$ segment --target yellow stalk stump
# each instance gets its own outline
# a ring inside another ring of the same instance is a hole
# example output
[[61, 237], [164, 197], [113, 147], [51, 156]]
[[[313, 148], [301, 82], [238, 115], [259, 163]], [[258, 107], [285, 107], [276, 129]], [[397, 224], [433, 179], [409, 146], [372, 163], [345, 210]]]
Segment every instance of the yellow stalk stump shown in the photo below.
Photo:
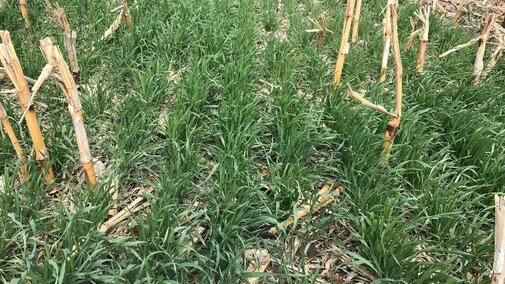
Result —
[[348, 0], [346, 7], [343, 28], [342, 35], [339, 52], [336, 64], [334, 76], [334, 85], [336, 86], [340, 84], [345, 58], [349, 51], [349, 37], [351, 29], [352, 19], [354, 9], [356, 0]]
[[475, 86], [480, 82], [480, 80], [484, 66], [484, 58], [486, 47], [487, 42], [495, 20], [495, 15], [490, 15], [492, 16], [488, 17], [480, 38], [480, 44], [477, 51], [476, 58], [474, 64], [474, 69], [473, 76], [472, 85]]
[[71, 115], [79, 151], [81, 163], [85, 171], [88, 181], [91, 185], [95, 186], [97, 182], [93, 166], [93, 160], [90, 152], [89, 145], [84, 123], [81, 103], [77, 86], [71, 74], [68, 66], [64, 60], [60, 50], [55, 46], [53, 44], [50, 38], [45, 38], [40, 43], [42, 52], [47, 63], [56, 68], [59, 76], [56, 76], [61, 88], [65, 94], [67, 99], [69, 111]]
[[501, 196], [495, 195], [495, 246], [493, 267], [492, 276], [492, 283], [497, 284], [505, 284], [505, 197]]
[[20, 177], [23, 182], [28, 180], [28, 175], [26, 171], [25, 164], [25, 160], [24, 153], [15, 133], [9, 120], [6, 112], [4, 107], [0, 102], [0, 119], [2, 123], [5, 132], [9, 138], [12, 144], [17, 156], [21, 161], [19, 172]]
[[30, 23], [27, 6], [26, 0], [19, 0], [19, 5], [20, 9], [24, 22], [25, 28], [28, 29], [29, 29], [30, 25]]
[[10, 35], [8, 31], [0, 31], [0, 36], [2, 40], [2, 44], [0, 44], [0, 58], [7, 74], [14, 85], [19, 96], [20, 104], [23, 112], [26, 112], [26, 120], [30, 136], [32, 140], [36, 158], [44, 173], [45, 182], [52, 187], [54, 184], [54, 174], [50, 164], [49, 154], [45, 144], [41, 129], [36, 114], [34, 106], [29, 104], [31, 97], [27, 82], [25, 78], [19, 61], [10, 38]]
[[403, 75], [403, 71], [400, 53], [400, 48], [398, 34], [397, 17], [398, 19], [397, 10], [397, 3], [390, 3], [392, 23], [392, 42], [395, 65], [395, 109], [394, 113], [398, 117], [393, 117], [388, 123], [383, 144], [383, 156], [380, 164], [381, 168], [387, 166], [394, 143], [395, 138], [399, 128], [402, 114], [403, 81], [402, 77]]
[[356, 4], [355, 11], [353, 26], [351, 41], [351, 43], [356, 43], [358, 39], [359, 29], [359, 25], [361, 12], [362, 0], [356, 0]]

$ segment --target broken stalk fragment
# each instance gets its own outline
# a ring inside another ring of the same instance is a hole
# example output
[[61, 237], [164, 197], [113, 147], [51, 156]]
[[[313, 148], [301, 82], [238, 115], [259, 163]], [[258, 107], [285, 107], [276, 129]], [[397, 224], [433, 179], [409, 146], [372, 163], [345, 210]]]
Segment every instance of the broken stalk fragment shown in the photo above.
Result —
[[322, 24], [318, 21], [313, 19], [309, 17], [309, 20], [318, 28], [316, 29], [309, 29], [305, 31], [309, 33], [313, 33], [317, 32], [318, 34], [318, 38], [316, 42], [316, 47], [320, 47], [323, 45], [325, 38], [326, 32], [328, 32], [332, 33], [332, 31], [327, 29], [326, 24], [326, 19], [322, 19]]
[[270, 228], [268, 232], [271, 236], [276, 236], [279, 230], [284, 230], [289, 226], [295, 223], [295, 220], [302, 220], [306, 218], [310, 212], [313, 214], [319, 211], [322, 207], [327, 205], [331, 203], [335, 198], [341, 194], [342, 188], [335, 185], [333, 181], [331, 181], [324, 185], [322, 189], [318, 191], [317, 195], [318, 199], [316, 203], [312, 207], [308, 205], [305, 205], [300, 209], [296, 212], [296, 217], [292, 216], [287, 219], [276, 226]]
[[358, 39], [359, 29], [359, 25], [361, 12], [362, 0], [356, 0], [354, 18], [353, 27], [352, 32], [351, 43], [356, 43]]
[[55, 46], [53, 44], [50, 38], [47, 38], [40, 41], [41, 50], [47, 63], [58, 69], [57, 70], [59, 76], [58, 81], [61, 88], [65, 94], [67, 99], [69, 112], [72, 118], [75, 134], [79, 151], [80, 159], [82, 165], [84, 169], [89, 183], [93, 186], [95, 186], [97, 182], [93, 166], [93, 160], [90, 152], [88, 139], [84, 123], [80, 98], [77, 86], [63, 57], [59, 49]]
[[[130, 215], [139, 211], [149, 206], [149, 202], [145, 202], [138, 206], [144, 200], [144, 196], [139, 196], [126, 207], [126, 208], [110, 218], [100, 226], [99, 231], [105, 233], [118, 224], [123, 221], [127, 219]], [[147, 189], [141, 188], [138, 194], [150, 193], [154, 190], [151, 188]]]
[[463, 44], [458, 45], [455, 47], [439, 55], [440, 58], [444, 57], [450, 54], [465, 48], [477, 43], [481, 38], [483, 36], [479, 36], [475, 38], [474, 38], [467, 42]]
[[416, 35], [420, 33], [422, 31], [416, 29], [417, 27], [417, 22], [414, 18], [410, 17], [409, 19], [412, 29], [411, 34], [410, 34], [405, 47], [405, 50], [408, 51], [412, 48], [413, 41]]
[[492, 283], [497, 284], [505, 284], [505, 196], [500, 196], [495, 194], [494, 199], [495, 197], [495, 246], [493, 267], [492, 276]]
[[394, 113], [398, 116], [392, 118], [388, 123], [382, 148], [383, 148], [382, 157], [380, 164], [381, 168], [387, 166], [394, 143], [395, 138], [399, 128], [402, 113], [403, 81], [403, 70], [401, 61], [397, 21], [398, 23], [397, 7], [397, 3], [390, 3], [392, 19], [392, 32], [393, 44], [392, 42], [395, 65], [395, 109]]
[[473, 76], [472, 85], [475, 86], [479, 83], [482, 73], [484, 66], [484, 58], [486, 46], [491, 31], [495, 20], [495, 15], [492, 15], [487, 18], [486, 24], [484, 26], [480, 39], [480, 44], [477, 51], [476, 58], [474, 64], [474, 69]]
[[485, 71], [482, 75], [484, 77], [486, 77], [494, 68], [499, 60], [503, 55], [504, 46], [498, 46], [493, 53]]
[[80, 71], [77, 58], [76, 43], [76, 39], [77, 37], [76, 32], [71, 30], [65, 13], [64, 9], [58, 6], [57, 4], [54, 8], [49, 1], [50, 0], [45, 0], [45, 4], [46, 8], [53, 15], [54, 19], [59, 26], [63, 29], [64, 43], [65, 48], [67, 52], [71, 67], [74, 80], [78, 86], [80, 83]]
[[20, 9], [24, 22], [25, 28], [28, 30], [30, 27], [30, 22], [29, 18], [27, 5], [26, 0], [19, 0], [19, 5]]
[[351, 29], [352, 19], [354, 9], [356, 0], [347, 0], [347, 3], [345, 13], [344, 22], [341, 41], [335, 69], [334, 78], [334, 87], [340, 84], [345, 58], [349, 51], [349, 37]]
[[453, 23], [458, 23], [461, 17], [462, 13], [463, 10], [465, 6], [472, 2], [474, 0], [461, 0], [457, 2], [457, 9], [456, 11], [453, 15]]
[[422, 10], [417, 14], [423, 25], [420, 35], [420, 46], [417, 61], [416, 71], [418, 75], [424, 72], [424, 69], [426, 57], [426, 53], [429, 39], [430, 15], [430, 7], [425, 7], [424, 14]]
[[22, 111], [26, 113], [26, 120], [30, 136], [32, 140], [34, 149], [35, 155], [44, 174], [44, 179], [49, 186], [54, 186], [54, 174], [50, 164], [49, 154], [45, 144], [40, 125], [38, 121], [34, 107], [28, 104], [31, 98], [30, 91], [19, 61], [11, 41], [9, 31], [0, 31], [0, 36], [2, 40], [2, 44], [0, 44], [0, 58], [7, 74], [14, 85], [18, 94]]
[[121, 2], [123, 5], [123, 16], [128, 26], [128, 27], [132, 28], [133, 27], [133, 23], [132, 19], [128, 5], [127, 0], [121, 0]]
[[386, 10], [385, 17], [383, 23], [384, 24], [383, 31], [384, 45], [382, 59], [381, 63], [380, 76], [379, 83], [381, 83], [385, 82], [386, 78], [386, 73], [391, 45], [391, 11], [389, 5], [387, 5]]
[[20, 178], [23, 182], [28, 180], [28, 175], [26, 171], [25, 164], [25, 160], [24, 153], [17, 137], [8, 118], [6, 111], [3, 105], [0, 102], [0, 119], [2, 123], [5, 134], [6, 133], [10, 140], [18, 158], [20, 159], [20, 163], [19, 174]]
[[379, 105], [373, 103], [368, 100], [354, 91], [349, 87], [349, 95], [357, 100], [362, 104], [371, 108], [377, 111], [392, 117], [394, 118], [398, 118], [399, 117], [395, 114], [388, 111], [383, 107]]
[[[31, 95], [29, 103], [28, 101], [28, 106], [32, 106], [33, 103], [38, 91], [42, 85], [49, 77], [50, 76], [53, 69], [53, 65], [47, 64], [46, 65], [42, 70], [39, 76], [35, 82], [31, 90], [32, 94]], [[19, 125], [23, 120], [29, 107], [23, 112], [23, 113], [18, 123]]]
[[102, 36], [101, 39], [101, 41], [105, 41], [106, 40], [120, 27], [122, 19], [124, 14], [124, 10], [122, 9], [119, 14], [111, 25], [105, 32]]

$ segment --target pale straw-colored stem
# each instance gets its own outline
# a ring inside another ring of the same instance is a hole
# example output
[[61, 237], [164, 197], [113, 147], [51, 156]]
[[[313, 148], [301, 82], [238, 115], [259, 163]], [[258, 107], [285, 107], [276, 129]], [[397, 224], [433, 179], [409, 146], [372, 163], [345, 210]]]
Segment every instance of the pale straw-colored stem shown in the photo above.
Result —
[[45, 144], [40, 125], [38, 121], [34, 107], [28, 104], [31, 98], [30, 91], [19, 61], [18, 59], [8, 31], [0, 31], [0, 36], [2, 40], [2, 44], [0, 44], [0, 59], [10, 79], [14, 85], [17, 91], [22, 111], [27, 113], [25, 115], [28, 128], [33, 144], [35, 155], [44, 173], [44, 178], [47, 184], [54, 187], [54, 174], [50, 164], [49, 154]]
[[347, 3], [345, 12], [343, 28], [341, 41], [335, 69], [334, 78], [333, 84], [336, 86], [340, 84], [345, 58], [349, 51], [349, 37], [351, 29], [352, 19], [354, 9], [356, 0], [348, 0]]

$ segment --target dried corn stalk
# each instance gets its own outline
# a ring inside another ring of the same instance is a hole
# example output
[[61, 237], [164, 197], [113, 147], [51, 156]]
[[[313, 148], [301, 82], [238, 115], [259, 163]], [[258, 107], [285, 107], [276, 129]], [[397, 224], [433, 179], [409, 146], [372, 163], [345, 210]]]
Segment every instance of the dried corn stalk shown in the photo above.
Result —
[[481, 38], [481, 36], [477, 36], [479, 37], [474, 38], [467, 42], [463, 44], [458, 45], [455, 47], [439, 55], [440, 58], [444, 57], [450, 54], [465, 48], [477, 43]]
[[104, 41], [108, 39], [120, 26], [123, 19], [124, 19], [129, 27], [132, 28], [133, 26], [132, 18], [130, 12], [127, 2], [127, 0], [120, 0], [120, 1], [122, 5], [120, 13], [118, 15], [114, 21], [111, 25], [105, 32], [101, 38], [101, 41]]
[[24, 153], [15, 133], [9, 120], [6, 112], [4, 107], [0, 102], [0, 119], [2, 123], [4, 131], [9, 138], [12, 144], [17, 156], [21, 160], [19, 171], [19, 175], [22, 181], [28, 181], [28, 175], [26, 171], [25, 164], [25, 160]]
[[43, 83], [49, 78], [53, 69], [53, 65], [47, 64], [42, 70], [39, 76], [35, 82], [31, 90], [32, 93], [29, 101], [28, 104], [29, 107], [24, 111], [18, 123], [19, 124], [22, 122], [30, 106], [32, 106], [34, 99]]
[[278, 230], [282, 230], [286, 229], [290, 225], [294, 224], [295, 220], [301, 220], [305, 219], [310, 212], [313, 214], [320, 210], [324, 206], [330, 204], [334, 199], [336, 197], [342, 193], [343, 189], [335, 185], [333, 181], [331, 181], [324, 186], [317, 194], [318, 199], [316, 203], [312, 207], [308, 205], [303, 205], [296, 213], [296, 217], [292, 216], [275, 227], [270, 228], [269, 234], [273, 236], [277, 235]]
[[454, 23], [458, 23], [461, 17], [463, 9], [464, 9], [466, 5], [470, 4], [473, 0], [461, 0], [456, 3], [458, 3], [456, 12], [453, 15], [453, 21]]
[[78, 86], [80, 83], [80, 71], [77, 58], [76, 43], [77, 37], [76, 32], [71, 30], [64, 9], [58, 5], [52, 6], [49, 0], [45, 0], [45, 5], [47, 10], [52, 14], [54, 19], [59, 26], [63, 29], [64, 43], [65, 48], [67, 52], [71, 67], [74, 80]]
[[356, 0], [353, 27], [351, 41], [351, 43], [356, 43], [358, 39], [359, 29], [359, 25], [361, 12], [362, 0]]
[[419, 74], [423, 73], [425, 64], [426, 57], [426, 53], [429, 39], [430, 15], [430, 10], [432, 9], [428, 6], [422, 9], [415, 15], [419, 18], [423, 25], [420, 35], [420, 46], [417, 61], [416, 72]]
[[391, 11], [388, 3], [386, 8], [385, 17], [383, 23], [384, 24], [383, 31], [384, 45], [381, 65], [380, 76], [379, 82], [381, 83], [385, 82], [386, 78], [386, 74], [389, 57], [391, 45]]
[[505, 196], [501, 196], [495, 195], [495, 246], [493, 267], [492, 276], [492, 283], [499, 284], [505, 284]]
[[119, 14], [111, 25], [105, 32], [101, 38], [101, 41], [105, 41], [106, 40], [120, 27], [122, 19], [124, 14], [124, 10], [121, 10]]
[[349, 37], [351, 29], [352, 19], [356, 0], [347, 0], [342, 35], [339, 52], [337, 59], [334, 76], [334, 85], [336, 86], [340, 84], [345, 58], [349, 51]]
[[[246, 272], [256, 272], [261, 273], [265, 271], [268, 266], [271, 262], [271, 259], [269, 255], [268, 250], [264, 249], [249, 249], [244, 251], [244, 256], [248, 265], [247, 264]], [[260, 282], [260, 277], [254, 276], [247, 279], [249, 284], [255, 284]]]
[[357, 100], [362, 104], [371, 108], [377, 111], [392, 117], [394, 118], [398, 118], [399, 117], [395, 114], [388, 111], [384, 107], [373, 103], [368, 100], [362, 96], [355, 92], [349, 87], [349, 95], [356, 99]]
[[[113, 216], [103, 224], [100, 226], [99, 231], [105, 233], [118, 224], [123, 221], [127, 219], [132, 214], [137, 212], [149, 206], [149, 202], [140, 203], [144, 200], [144, 196], [139, 196], [123, 210]], [[147, 189], [143, 188], [139, 190], [139, 194], [150, 193], [154, 190], [151, 188]]]
[[79, 151], [81, 163], [85, 171], [89, 183], [94, 186], [96, 185], [96, 178], [93, 166], [93, 160], [90, 152], [89, 145], [84, 123], [80, 98], [77, 86], [59, 49], [55, 46], [53, 44], [50, 38], [45, 38], [40, 43], [42, 52], [47, 63], [53, 66], [58, 71], [57, 78], [61, 88], [65, 94], [67, 99], [69, 111], [71, 115]]
[[29, 132], [32, 140], [36, 158], [38, 161], [44, 173], [45, 182], [49, 185], [54, 185], [54, 174], [50, 164], [49, 154], [45, 144], [44, 140], [34, 107], [28, 104], [31, 99], [30, 92], [19, 61], [11, 41], [9, 31], [0, 31], [0, 36], [2, 40], [2, 44], [0, 44], [0, 58], [7, 74], [14, 85], [19, 96], [20, 104], [23, 112], [26, 112], [26, 120]]
[[482, 76], [485, 77], [489, 74], [496, 65], [499, 60], [503, 55], [503, 52], [505, 48], [504, 46], [498, 46], [493, 53], [486, 69]]
[[482, 73], [484, 66], [484, 58], [486, 46], [489, 36], [494, 24], [495, 20], [495, 15], [492, 15], [487, 18], [486, 24], [484, 26], [480, 39], [480, 44], [477, 51], [476, 58], [474, 64], [474, 69], [473, 76], [472, 85], [475, 86], [479, 83]]
[[19, 5], [20, 9], [24, 22], [25, 28], [28, 29], [29, 29], [30, 25], [30, 21], [29, 18], [27, 5], [26, 0], [19, 0]]
[[380, 166], [383, 167], [387, 166], [391, 153], [395, 138], [399, 128], [402, 111], [403, 83], [403, 70], [401, 61], [399, 40], [398, 36], [397, 3], [395, 2], [390, 4], [392, 20], [392, 32], [393, 44], [392, 42], [395, 65], [395, 109], [394, 113], [398, 117], [393, 117], [388, 123], [383, 144], [383, 157]]
[[405, 50], [408, 51], [411, 49], [415, 36], [421, 32], [421, 29], [417, 29], [417, 22], [414, 18], [410, 17], [409, 19], [412, 29], [411, 34], [410, 34], [405, 47]]
[[309, 29], [305, 31], [309, 33], [313, 33], [317, 32], [318, 34], [318, 38], [316, 42], [316, 46], [320, 48], [323, 44], [325, 39], [326, 32], [334, 33], [331, 30], [327, 29], [326, 19], [324, 17], [321, 24], [318, 20], [314, 20], [311, 18], [308, 19], [318, 28], [314, 29]]
[[123, 5], [123, 16], [128, 26], [131, 28], [133, 27], [133, 23], [132, 19], [128, 5], [127, 0], [121, 0], [121, 2]]

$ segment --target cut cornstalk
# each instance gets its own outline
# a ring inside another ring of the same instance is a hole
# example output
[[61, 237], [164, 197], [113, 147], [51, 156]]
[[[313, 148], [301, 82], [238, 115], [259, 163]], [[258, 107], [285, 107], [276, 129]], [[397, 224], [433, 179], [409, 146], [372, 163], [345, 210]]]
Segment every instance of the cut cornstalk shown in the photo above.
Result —
[[50, 76], [53, 69], [53, 66], [49, 64], [45, 64], [47, 65], [42, 69], [41, 73], [37, 79], [31, 90], [32, 93], [29, 101], [28, 104], [29, 107], [24, 111], [18, 123], [19, 124], [22, 122], [25, 116], [27, 111], [32, 104], [38, 92], [38, 91], [42, 85], [49, 77]]
[[[113, 216], [100, 226], [99, 231], [105, 233], [115, 226], [128, 218], [132, 214], [137, 212], [149, 206], [149, 202], [140, 203], [144, 200], [144, 196], [139, 196], [123, 210]], [[139, 192], [139, 194], [148, 193], [152, 192], [152, 188], [145, 190], [143, 187]]]
[[495, 246], [493, 267], [492, 276], [492, 283], [499, 284], [505, 284], [505, 196], [499, 196], [495, 193]]
[[[119, 199], [119, 178], [115, 178], [112, 182], [111, 189], [110, 187], [109, 194], [111, 195], [111, 199], [115, 202]], [[119, 207], [115, 203], [111, 209], [109, 209], [108, 214], [109, 216], [113, 216], [117, 214], [118, 213], [117, 208]]]
[[54, 186], [54, 174], [50, 164], [49, 154], [45, 144], [44, 140], [34, 107], [28, 104], [31, 98], [30, 92], [19, 61], [10, 38], [10, 35], [8, 31], [0, 31], [0, 36], [2, 40], [2, 44], [0, 44], [0, 59], [10, 79], [16, 88], [19, 98], [21, 107], [23, 112], [26, 112], [26, 120], [30, 136], [32, 140], [36, 158], [44, 173], [44, 178], [47, 184], [51, 186]]
[[392, 118], [389, 122], [386, 129], [385, 137], [382, 148], [383, 148], [382, 157], [380, 164], [381, 168], [387, 166], [394, 143], [395, 138], [399, 128], [402, 113], [403, 81], [403, 70], [401, 61], [399, 40], [398, 36], [397, 3], [390, 3], [392, 19], [392, 42], [395, 65], [395, 109], [394, 113], [398, 116]]
[[356, 0], [354, 17], [353, 24], [352, 35], [351, 39], [351, 43], [356, 43], [358, 39], [359, 31], [359, 25], [361, 12], [362, 0]]
[[352, 19], [354, 9], [356, 0], [347, 0], [347, 3], [345, 12], [343, 28], [341, 41], [335, 69], [334, 78], [334, 85], [336, 86], [340, 84], [345, 58], [349, 51], [349, 37], [351, 29]]
[[28, 175], [26, 171], [25, 164], [25, 159], [23, 150], [9, 120], [6, 112], [4, 107], [0, 102], [0, 119], [2, 123], [4, 131], [9, 138], [12, 144], [17, 156], [20, 160], [19, 175], [23, 182], [28, 180]]
[[105, 32], [101, 38], [101, 41], [105, 41], [106, 40], [120, 27], [122, 19], [123, 19], [124, 11], [124, 9], [122, 9], [119, 13], [119, 14], [111, 25]]
[[485, 71], [482, 76], [484, 77], [488, 75], [496, 65], [499, 60], [503, 55], [504, 46], [498, 46], [493, 53]]
[[406, 51], [409, 51], [412, 47], [415, 36], [421, 32], [421, 29], [417, 29], [417, 22], [414, 18], [410, 17], [410, 22], [412, 29], [411, 33], [408, 38], [405, 48]]
[[458, 23], [461, 17], [462, 13], [463, 10], [465, 6], [472, 2], [474, 0], [460, 0], [458, 4], [457, 10], [456, 11], [453, 15], [453, 21], [454, 23]]
[[128, 0], [121, 0], [121, 1], [123, 5], [123, 16], [128, 27], [132, 28], [133, 26], [132, 16], [131, 16], [127, 1]]
[[482, 36], [477, 36], [479, 37], [474, 38], [467, 42], [463, 44], [458, 45], [455, 47], [439, 55], [440, 58], [444, 57], [450, 54], [465, 48], [475, 44], [480, 40]]
[[423, 12], [422, 9], [417, 15], [421, 21], [423, 25], [420, 35], [420, 46], [418, 54], [416, 70], [417, 74], [420, 74], [424, 72], [424, 69], [426, 57], [426, 53], [429, 39], [430, 15], [430, 7], [425, 7]]
[[392, 46], [394, 58], [395, 66], [395, 113], [400, 119], [402, 112], [402, 108], [403, 86], [403, 69], [401, 60], [399, 39], [398, 30], [398, 24], [397, 5], [399, 5], [395, 2], [390, 5], [391, 9], [392, 21]]
[[88, 181], [92, 186], [96, 186], [96, 177], [93, 166], [93, 160], [90, 152], [89, 145], [84, 123], [80, 98], [77, 86], [63, 57], [58, 47], [54, 46], [50, 38], [45, 38], [40, 43], [42, 52], [47, 63], [58, 69], [58, 76], [54, 76], [57, 78], [61, 88], [65, 94], [67, 99], [69, 111], [71, 115], [80, 156], [80, 160], [86, 174]]
[[394, 118], [398, 118], [399, 117], [395, 114], [388, 111], [383, 107], [379, 105], [373, 103], [368, 100], [354, 91], [349, 87], [349, 95], [356, 99], [357, 100], [362, 104], [371, 108], [377, 111], [392, 117]]
[[326, 32], [334, 33], [331, 30], [327, 29], [326, 20], [324, 19], [322, 20], [322, 24], [318, 21], [313, 19], [309, 17], [309, 20], [318, 28], [316, 29], [307, 29], [306, 32], [311, 33], [318, 33], [318, 38], [316, 42], [316, 46], [320, 48], [323, 44], [325, 39]]
[[318, 199], [316, 203], [312, 207], [308, 205], [303, 205], [296, 213], [296, 217], [292, 216], [286, 220], [282, 222], [276, 226], [270, 228], [269, 233], [272, 236], [276, 236], [279, 230], [284, 230], [289, 226], [295, 223], [296, 220], [302, 220], [306, 218], [310, 213], [314, 214], [319, 211], [322, 207], [327, 205], [331, 203], [334, 199], [336, 197], [342, 193], [343, 189], [335, 185], [333, 181], [332, 181], [324, 185], [322, 189], [318, 191], [317, 195]]
[[477, 51], [476, 58], [474, 64], [474, 69], [473, 76], [472, 85], [475, 86], [479, 83], [482, 73], [484, 66], [484, 58], [486, 46], [491, 31], [495, 20], [495, 14], [489, 16], [485, 25], [484, 26], [483, 31], [480, 38], [480, 44]]
[[391, 45], [391, 11], [389, 5], [387, 5], [383, 25], [384, 23], [383, 31], [384, 45], [382, 58], [379, 83], [381, 83], [385, 82], [386, 78], [386, 74], [388, 63]]
[[29, 18], [27, 5], [26, 0], [19, 0], [19, 5], [20, 9], [24, 22], [25, 28], [28, 29], [29, 29], [30, 25], [30, 21]]
[[76, 32], [71, 30], [64, 9], [57, 4], [54, 8], [49, 1], [50, 0], [45, 0], [46, 9], [52, 14], [54, 19], [59, 26], [63, 29], [64, 43], [65, 48], [67, 52], [74, 80], [78, 86], [80, 82], [80, 71], [77, 58], [76, 44], [77, 40], [77, 36]]
[[[7, 72], [6, 74], [5, 68], [1, 67], [0, 68], [0, 81], [1, 81], [8, 77]], [[29, 77], [25, 76], [24, 77], [25, 79], [29, 85], [34, 85], [35, 83], [37, 81]]]

